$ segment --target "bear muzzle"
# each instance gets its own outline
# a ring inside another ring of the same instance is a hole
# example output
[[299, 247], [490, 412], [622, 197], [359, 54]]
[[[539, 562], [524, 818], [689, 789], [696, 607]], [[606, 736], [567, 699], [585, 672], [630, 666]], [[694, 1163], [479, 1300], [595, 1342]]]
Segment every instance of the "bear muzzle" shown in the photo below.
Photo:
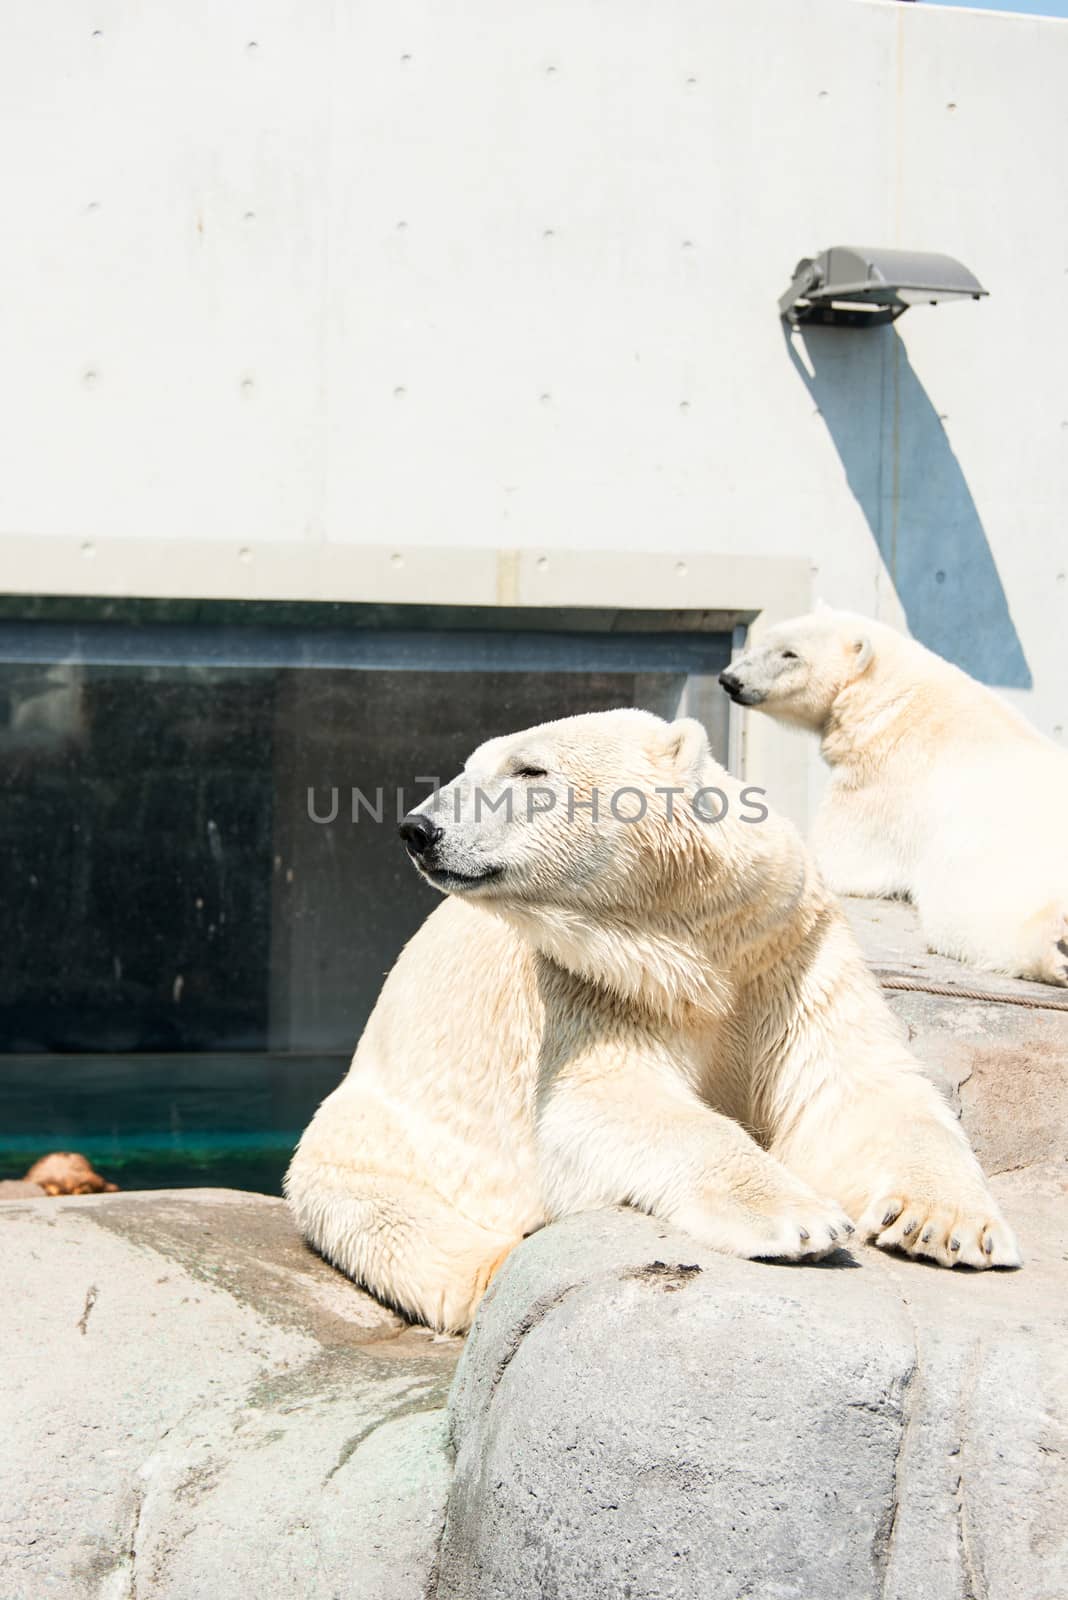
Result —
[[766, 695], [762, 692], [747, 688], [739, 677], [729, 670], [724, 670], [719, 676], [718, 681], [728, 695], [731, 700], [740, 705], [753, 705], [758, 704], [765, 699]]
[[399, 825], [399, 834], [410, 856], [421, 863], [428, 856], [443, 834], [443, 829], [429, 816], [416, 812], [405, 816]]
[[425, 880], [444, 893], [464, 892], [493, 881], [502, 876], [502, 866], [461, 860], [457, 861], [443, 860], [439, 847], [445, 838], [445, 830], [427, 814], [418, 811], [408, 814], [399, 825], [399, 833], [410, 859]]

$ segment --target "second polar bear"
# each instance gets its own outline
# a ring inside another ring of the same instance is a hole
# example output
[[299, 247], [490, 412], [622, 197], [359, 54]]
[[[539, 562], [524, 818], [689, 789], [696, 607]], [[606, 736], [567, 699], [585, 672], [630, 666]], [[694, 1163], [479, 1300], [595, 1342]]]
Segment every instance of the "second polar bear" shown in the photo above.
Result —
[[715, 764], [700, 724], [625, 710], [566, 719], [483, 744], [458, 778], [403, 821], [402, 836], [420, 872], [448, 897], [410, 941], [387, 980], [346, 1077], [308, 1125], [286, 1179], [286, 1193], [302, 1232], [328, 1259], [384, 1299], [437, 1329], [464, 1330], [495, 1268], [524, 1234], [566, 1213], [627, 1203], [678, 1225], [709, 1245], [740, 1256], [797, 1259], [824, 1255], [854, 1232], [946, 1266], [1016, 1265], [1018, 1250], [959, 1126], [909, 1053], [835, 902], [822, 885], [797, 834]]
[[733, 662], [719, 680], [734, 700], [817, 734], [833, 775], [810, 840], [827, 882], [839, 894], [911, 898], [930, 949], [978, 968], [1068, 986], [1068, 756], [989, 690], [946, 661], [884, 624], [851, 613], [823, 610], [771, 628], [756, 647]]

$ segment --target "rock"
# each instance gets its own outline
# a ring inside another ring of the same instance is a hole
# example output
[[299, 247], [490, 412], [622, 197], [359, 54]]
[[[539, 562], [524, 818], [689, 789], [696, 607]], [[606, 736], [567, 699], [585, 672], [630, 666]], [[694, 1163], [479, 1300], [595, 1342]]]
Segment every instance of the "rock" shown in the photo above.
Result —
[[572, 1218], [527, 1240], [505, 1265], [481, 1308], [458, 1370], [449, 1409], [457, 1463], [433, 1600], [510, 1600], [528, 1596], [796, 1600], [1061, 1600], [1068, 1591], [1068, 1226], [1068, 1015], [1065, 992], [977, 973], [927, 953], [911, 906], [854, 900], [846, 910], [881, 979], [919, 987], [886, 991], [915, 1049], [962, 1118], [1024, 1247], [1025, 1269], [1012, 1274], [949, 1273], [860, 1248], [828, 1265], [795, 1267], [739, 1262], [717, 1255], [658, 1222], [623, 1210]]
[[40, 1184], [22, 1179], [0, 1179], [0, 1200], [22, 1199], [42, 1197], [47, 1193]]
[[[953, 991], [950, 995], [888, 988], [886, 998], [907, 1029], [911, 1046], [960, 1114], [985, 1171], [992, 1174], [1046, 1162], [1068, 1161], [1068, 990], [976, 971], [927, 952], [914, 909], [905, 903], [854, 899], [845, 902], [847, 913], [873, 970], [885, 982], [905, 981]], [[985, 992], [997, 997], [995, 1002], [967, 998], [969, 992]]]
[[304, 1248], [281, 1201], [223, 1191], [183, 1191], [17, 1202], [0, 1206], [0, 1271], [5, 1288], [0, 1314], [0, 1413], [5, 1447], [0, 1458], [0, 1501], [4, 1508], [3, 1600], [134, 1600], [318, 1599], [415, 1600], [422, 1596], [438, 1540], [451, 1468], [443, 1440], [444, 1401], [460, 1344], [409, 1328]]
[[506, 1263], [486, 1298], [460, 1363], [449, 1409], [457, 1462], [433, 1600], [606, 1600], [735, 1600], [743, 1594], [767, 1600], [1010, 1600], [1063, 1600], [1068, 1576], [1068, 1285], [1063, 1174], [1055, 1171], [997, 1181], [1002, 1201], [1020, 1228], [1028, 1263], [1024, 1273], [950, 1273], [860, 1249], [830, 1265], [793, 1267], [728, 1260], [649, 1218], [621, 1210], [574, 1217], [529, 1239]]
[[304, 1248], [281, 1201], [221, 1190], [12, 1201], [34, 1185], [0, 1184], [0, 1369], [2, 1600], [445, 1600], [919, 1600], [1063, 1600], [1068, 1590], [1068, 1223], [1068, 1021], [1063, 992], [981, 975], [926, 954], [909, 906], [853, 901], [849, 914], [880, 977], [924, 985], [887, 994], [932, 1075], [961, 1113], [1025, 1250], [1022, 1273], [947, 1273], [861, 1248], [830, 1263], [796, 1267], [732, 1261], [649, 1218], [624, 1210], [579, 1216], [534, 1235], [509, 1258], [480, 1311], [457, 1371], [445, 1430], [445, 1398], [460, 1347], [405, 1325]]

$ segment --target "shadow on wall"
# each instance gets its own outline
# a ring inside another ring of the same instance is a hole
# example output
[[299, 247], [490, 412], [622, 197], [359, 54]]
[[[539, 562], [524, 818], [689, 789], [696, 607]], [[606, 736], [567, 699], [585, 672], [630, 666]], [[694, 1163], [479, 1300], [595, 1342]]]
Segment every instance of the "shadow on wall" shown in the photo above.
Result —
[[790, 358], [822, 415], [843, 464], [850, 487], [864, 513], [916, 639], [988, 685], [1030, 689], [1032, 678], [977, 508], [940, 419], [909, 361], [906, 349], [893, 326], [855, 332], [813, 327], [792, 333], [783, 324]]

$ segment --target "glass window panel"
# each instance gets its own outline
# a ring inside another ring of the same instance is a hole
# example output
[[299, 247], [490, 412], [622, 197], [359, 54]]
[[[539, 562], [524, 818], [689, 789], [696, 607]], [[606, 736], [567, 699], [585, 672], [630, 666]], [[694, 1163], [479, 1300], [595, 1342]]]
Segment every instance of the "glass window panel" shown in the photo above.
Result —
[[[666, 716], [704, 710], [718, 758], [726, 754], [726, 699], [707, 690], [729, 657], [730, 635], [671, 627], [661, 632], [599, 629], [589, 612], [571, 629], [566, 614], [517, 618], [512, 628], [410, 626], [402, 607], [367, 627], [242, 623], [226, 622], [0, 622], [0, 859], [8, 892], [8, 936], [0, 945], [0, 1083], [9, 1143], [0, 1142], [0, 1173], [12, 1174], [48, 1148], [109, 1149], [130, 1183], [224, 1181], [280, 1176], [285, 1148], [343, 1068], [392, 961], [439, 898], [412, 870], [396, 838], [397, 815], [427, 793], [416, 777], [449, 779], [482, 739], [555, 717], [634, 704]], [[309, 815], [309, 789], [322, 816], [338, 793], [338, 816], [327, 826]], [[382, 813], [380, 823], [362, 806], [352, 819], [353, 788]]]

